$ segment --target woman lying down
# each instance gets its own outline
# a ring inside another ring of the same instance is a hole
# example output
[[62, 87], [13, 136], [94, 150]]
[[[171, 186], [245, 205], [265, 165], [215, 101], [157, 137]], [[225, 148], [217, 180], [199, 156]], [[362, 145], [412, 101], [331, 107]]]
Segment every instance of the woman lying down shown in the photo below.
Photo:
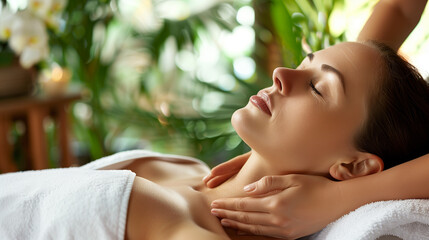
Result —
[[236, 232], [223, 227], [210, 210], [210, 203], [219, 198], [240, 197], [244, 194], [243, 187], [258, 180], [263, 176], [296, 173], [319, 175], [342, 180], [373, 174], [400, 163], [398, 159], [413, 159], [428, 152], [429, 132], [429, 87], [414, 68], [385, 46], [372, 42], [362, 43], [342, 43], [309, 55], [297, 69], [277, 68], [273, 74], [273, 85], [260, 91], [256, 96], [252, 96], [247, 106], [236, 111], [232, 117], [232, 123], [239, 136], [252, 148], [251, 155], [240, 172], [216, 188], [207, 188], [201, 180], [210, 170], [202, 163], [185, 157], [180, 158], [141, 151], [120, 153], [91, 163], [80, 168], [44, 170], [0, 175], [0, 222], [0, 236], [4, 239], [183, 239], [267, 239], [259, 236], [238, 236]]

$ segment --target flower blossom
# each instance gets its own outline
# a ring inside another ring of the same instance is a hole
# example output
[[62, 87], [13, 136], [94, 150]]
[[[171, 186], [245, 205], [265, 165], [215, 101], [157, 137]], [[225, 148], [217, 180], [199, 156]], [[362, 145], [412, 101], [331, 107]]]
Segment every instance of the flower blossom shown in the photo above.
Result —
[[8, 40], [11, 35], [11, 26], [13, 22], [14, 18], [14, 14], [11, 12], [6, 8], [4, 8], [0, 13], [0, 40]]
[[11, 34], [10, 32], [9, 44], [10, 48], [17, 54], [20, 55], [20, 62], [23, 67], [28, 68], [40, 61], [48, 57], [49, 50], [48, 41], [48, 37], [45, 26], [44, 22], [27, 11], [21, 11], [16, 14], [10, 28]]
[[35, 15], [44, 20], [47, 25], [55, 29], [59, 29], [58, 28], [60, 21], [61, 14], [67, 2], [67, 0], [29, 0], [29, 2], [28, 9]]

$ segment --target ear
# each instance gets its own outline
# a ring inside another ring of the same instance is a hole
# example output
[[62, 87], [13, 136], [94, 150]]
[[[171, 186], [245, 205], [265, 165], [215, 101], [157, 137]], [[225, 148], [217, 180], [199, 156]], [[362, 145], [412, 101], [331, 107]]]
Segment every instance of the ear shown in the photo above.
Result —
[[368, 153], [358, 152], [355, 156], [347, 159], [342, 159], [338, 161], [331, 166], [329, 172], [332, 177], [338, 180], [346, 180], [354, 178], [372, 174], [377, 173], [382, 171], [384, 167], [384, 164], [381, 158], [376, 155]]

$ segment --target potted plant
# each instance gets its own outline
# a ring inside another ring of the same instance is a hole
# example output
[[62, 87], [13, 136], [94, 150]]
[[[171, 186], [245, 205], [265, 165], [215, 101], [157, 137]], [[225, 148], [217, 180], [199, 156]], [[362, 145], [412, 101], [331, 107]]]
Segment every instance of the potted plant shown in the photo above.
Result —
[[63, 0], [29, 0], [27, 8], [14, 11], [9, 8], [7, 2], [3, 1], [3, 7], [0, 13], [0, 98], [29, 94], [34, 91], [35, 84], [38, 70], [43, 62], [47, 59], [49, 54], [48, 29], [54, 31], [58, 30], [59, 26], [59, 17], [66, 2]]

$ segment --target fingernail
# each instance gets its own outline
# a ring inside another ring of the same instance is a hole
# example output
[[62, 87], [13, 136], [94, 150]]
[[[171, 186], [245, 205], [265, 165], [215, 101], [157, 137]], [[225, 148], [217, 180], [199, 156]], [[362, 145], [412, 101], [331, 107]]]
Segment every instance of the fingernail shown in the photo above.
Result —
[[251, 191], [255, 190], [256, 186], [257, 185], [253, 183], [248, 185], [247, 185], [242, 189], [247, 192], [251, 192]]
[[220, 205], [216, 202], [212, 202], [211, 205], [212, 208], [216, 208]]
[[226, 227], [230, 227], [231, 226], [230, 223], [227, 222], [223, 220], [221, 222], [222, 226]]
[[212, 209], [211, 212], [211, 214], [215, 216], [219, 216], [219, 211], [216, 209]]
[[204, 181], [209, 178], [210, 174], [209, 174], [205, 176], [204, 176], [202, 180], [203, 181]]

